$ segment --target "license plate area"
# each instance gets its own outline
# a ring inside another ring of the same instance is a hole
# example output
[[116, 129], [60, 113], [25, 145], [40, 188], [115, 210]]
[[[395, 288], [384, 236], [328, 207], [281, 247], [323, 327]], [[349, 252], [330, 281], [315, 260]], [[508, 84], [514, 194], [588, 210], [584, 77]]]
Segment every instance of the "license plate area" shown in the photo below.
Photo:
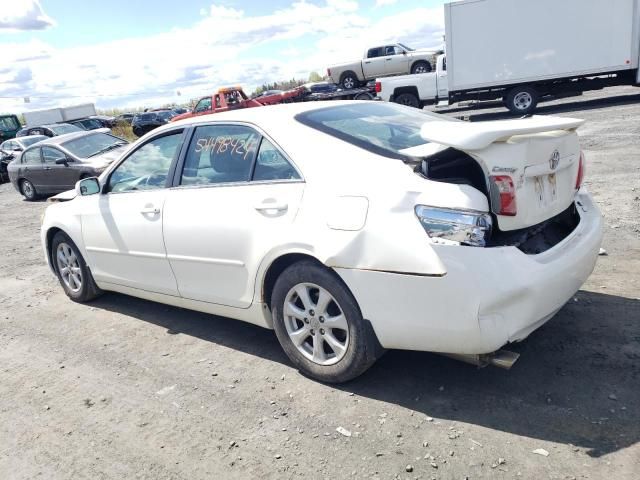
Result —
[[554, 173], [552, 174], [539, 175], [531, 178], [533, 185], [537, 203], [540, 208], [546, 208], [555, 204], [558, 198], [558, 183], [557, 175]]

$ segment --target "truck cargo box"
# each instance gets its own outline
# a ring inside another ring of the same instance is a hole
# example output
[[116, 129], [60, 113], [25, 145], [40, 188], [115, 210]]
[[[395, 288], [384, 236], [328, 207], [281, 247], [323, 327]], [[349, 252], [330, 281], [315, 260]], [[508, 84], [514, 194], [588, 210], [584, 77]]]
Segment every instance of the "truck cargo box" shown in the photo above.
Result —
[[638, 69], [640, 42], [640, 13], [637, 0], [516, 0], [462, 0], [445, 5], [447, 64], [448, 62], [449, 91], [457, 91], [551, 79], [588, 76]]

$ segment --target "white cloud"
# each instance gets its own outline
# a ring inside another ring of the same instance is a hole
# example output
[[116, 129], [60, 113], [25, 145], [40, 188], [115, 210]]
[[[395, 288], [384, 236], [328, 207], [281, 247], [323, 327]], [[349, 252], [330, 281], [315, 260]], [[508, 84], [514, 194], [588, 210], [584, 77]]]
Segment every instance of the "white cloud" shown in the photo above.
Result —
[[376, 4], [375, 2], [376, 7], [379, 7], [393, 5], [397, 3], [397, 0], [376, 0]]
[[31, 30], [42, 30], [55, 25], [55, 21], [45, 14], [38, 0], [5, 0], [0, 11], [0, 30], [18, 31]]
[[[440, 46], [443, 29], [442, 9], [414, 9], [373, 22], [361, 13], [355, 1], [327, 0], [321, 5], [300, 1], [267, 15], [253, 15], [248, 11], [213, 4], [191, 28], [176, 29], [144, 38], [123, 39], [99, 44], [57, 49], [38, 41], [21, 44], [0, 44], [4, 62], [0, 67], [0, 97], [16, 97], [12, 100], [0, 100], [0, 110], [20, 110], [95, 101], [101, 107], [153, 106], [173, 101], [183, 102], [210, 92], [223, 85], [242, 84], [247, 93], [260, 84], [294, 77], [306, 79], [312, 70], [324, 74], [328, 66], [339, 61], [360, 58], [365, 48], [373, 43], [400, 40], [414, 47]], [[22, 104], [22, 97], [32, 97], [29, 105]]]

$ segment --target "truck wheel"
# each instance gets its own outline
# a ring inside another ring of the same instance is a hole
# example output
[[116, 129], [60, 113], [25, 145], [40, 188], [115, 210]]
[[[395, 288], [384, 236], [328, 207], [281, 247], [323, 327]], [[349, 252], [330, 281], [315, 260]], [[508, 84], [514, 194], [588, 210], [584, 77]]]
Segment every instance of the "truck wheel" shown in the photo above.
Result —
[[359, 82], [355, 73], [350, 71], [343, 73], [340, 81], [340, 85], [345, 89], [349, 90], [357, 87]]
[[506, 97], [506, 106], [512, 113], [520, 115], [527, 115], [535, 111], [539, 100], [539, 94], [534, 88], [527, 86], [523, 86], [521, 87], [516, 87], [509, 91]]
[[365, 92], [358, 94], [354, 97], [354, 100], [372, 100], [375, 98], [374, 97], [371, 93]]
[[420, 101], [417, 96], [411, 93], [403, 93], [394, 98], [394, 102], [399, 104], [408, 106], [416, 108], [421, 108]]
[[417, 74], [428, 73], [432, 71], [432, 68], [430, 63], [426, 61], [419, 61], [414, 63], [411, 69], [411, 73], [413, 74]]

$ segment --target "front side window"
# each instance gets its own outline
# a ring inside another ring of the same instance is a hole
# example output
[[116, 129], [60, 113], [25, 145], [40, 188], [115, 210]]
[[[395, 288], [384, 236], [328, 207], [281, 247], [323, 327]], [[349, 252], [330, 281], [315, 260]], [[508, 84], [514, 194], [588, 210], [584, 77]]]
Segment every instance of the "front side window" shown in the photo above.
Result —
[[195, 109], [195, 112], [201, 112], [211, 110], [211, 99], [212, 98], [208, 97], [200, 100], [197, 105]]
[[180, 131], [151, 140], [136, 150], [129, 156], [114, 170], [109, 179], [108, 186], [108, 192], [121, 192], [158, 189], [165, 187], [171, 164], [179, 151], [182, 139], [182, 131]]
[[13, 131], [20, 128], [20, 125], [15, 116], [5, 116], [0, 118], [0, 130], [7, 131]]
[[250, 177], [253, 160], [260, 141], [260, 135], [254, 130], [248, 127], [232, 125], [210, 125], [197, 128], [189, 146], [181, 179], [181, 185], [192, 185], [217, 184], [235, 182], [247, 182]]
[[42, 155], [44, 163], [49, 164], [54, 164], [59, 159], [65, 159], [66, 155], [58, 149], [50, 147], [42, 147]]
[[22, 163], [29, 165], [36, 165], [41, 164], [40, 148], [34, 148], [27, 151], [22, 155]]
[[385, 55], [389, 56], [390, 55], [399, 55], [403, 52], [399, 47], [391, 45], [393, 46], [386, 46], [385, 49]]
[[267, 139], [263, 137], [259, 150], [252, 180], [257, 181], [280, 180], [294, 180], [301, 178], [294, 168], [273, 144]]

